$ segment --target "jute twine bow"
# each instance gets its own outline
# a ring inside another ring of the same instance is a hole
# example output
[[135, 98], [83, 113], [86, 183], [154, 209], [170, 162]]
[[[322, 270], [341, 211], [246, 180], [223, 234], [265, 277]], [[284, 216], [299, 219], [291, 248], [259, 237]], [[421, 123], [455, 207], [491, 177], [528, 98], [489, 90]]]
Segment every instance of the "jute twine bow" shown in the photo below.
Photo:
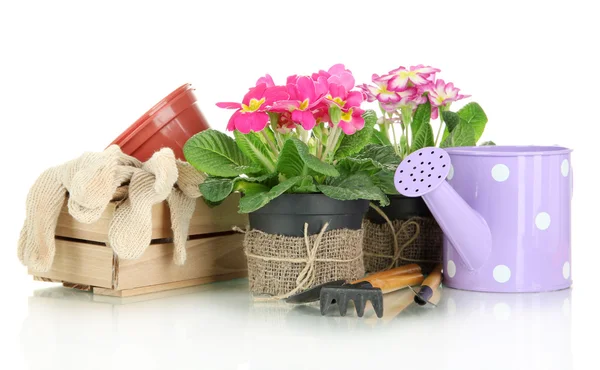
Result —
[[[406, 248], [410, 246], [420, 235], [420, 225], [416, 222], [414, 218], [409, 219], [402, 223], [399, 230], [396, 231], [391, 220], [389, 218], [377, 205], [370, 203], [370, 207], [374, 209], [386, 222], [391, 230], [393, 239], [394, 255], [375, 254], [377, 253], [363, 252], [367, 256], [371, 256], [376, 257], [387, 258], [391, 260], [391, 262], [385, 270], [389, 270], [397, 266], [400, 260], [408, 262], [425, 263], [439, 263], [439, 261], [420, 259], [413, 259], [402, 256], [402, 254]], [[415, 231], [411, 238], [401, 245], [398, 242], [398, 235], [402, 232], [408, 235], [408, 227], [414, 224]]]
[[[298, 263], [305, 263], [306, 265], [301, 271], [296, 279], [296, 287], [287, 293], [279, 295], [264, 297], [265, 296], [253, 297], [257, 301], [267, 301], [282, 300], [313, 286], [316, 278], [316, 262], [324, 262], [347, 263], [352, 262], [362, 257], [363, 253], [359, 253], [356, 257], [349, 259], [341, 259], [317, 258], [317, 253], [321, 245], [321, 241], [330, 223], [326, 222], [321, 229], [312, 245], [311, 245], [308, 232], [308, 223], [304, 223], [304, 240], [307, 254], [307, 258], [287, 258], [262, 256], [251, 253], [246, 250], [245, 253], [248, 258], [254, 258], [266, 261], [272, 261]], [[234, 231], [245, 233], [247, 232], [237, 227], [233, 227]], [[253, 232], [264, 232], [257, 230], [253, 230]]]

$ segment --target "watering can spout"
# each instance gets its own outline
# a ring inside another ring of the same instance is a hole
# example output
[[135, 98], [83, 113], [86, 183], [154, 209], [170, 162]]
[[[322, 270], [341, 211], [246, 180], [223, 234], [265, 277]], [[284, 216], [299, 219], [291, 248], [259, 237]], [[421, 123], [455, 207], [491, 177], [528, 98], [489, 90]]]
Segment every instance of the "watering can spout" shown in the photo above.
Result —
[[482, 216], [470, 207], [448, 183], [446, 178], [450, 169], [450, 157], [443, 149], [428, 147], [415, 152], [405, 158], [396, 171], [394, 179], [396, 188], [402, 195], [412, 197], [421, 196], [453, 247], [469, 270], [475, 270], [481, 267], [490, 256], [492, 245], [491, 231]]

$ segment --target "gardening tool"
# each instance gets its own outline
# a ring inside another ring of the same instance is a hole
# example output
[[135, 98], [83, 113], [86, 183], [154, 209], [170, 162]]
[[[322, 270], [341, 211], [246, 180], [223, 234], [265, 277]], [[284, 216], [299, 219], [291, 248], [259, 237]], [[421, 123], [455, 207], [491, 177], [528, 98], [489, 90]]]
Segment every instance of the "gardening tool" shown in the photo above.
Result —
[[430, 302], [430, 300], [433, 296], [434, 292], [439, 288], [442, 278], [442, 264], [437, 264], [432, 271], [423, 282], [419, 291], [415, 293], [414, 302], [421, 306], [423, 306]]
[[351, 299], [354, 303], [358, 317], [363, 317], [367, 301], [371, 301], [373, 308], [380, 319], [383, 315], [383, 294], [399, 290], [403, 288], [423, 282], [425, 276], [420, 272], [414, 272], [410, 273], [404, 273], [399, 275], [369, 276], [361, 280], [348, 285], [323, 287], [320, 291], [320, 304], [321, 314], [325, 315], [331, 305], [337, 303], [341, 317], [346, 315], [348, 303]]
[[562, 289], [570, 286], [570, 202], [572, 194], [572, 173], [570, 165], [570, 149], [551, 146], [479, 146], [442, 149], [430, 147], [419, 150], [406, 157], [396, 170], [394, 180], [396, 188], [402, 195], [413, 197], [421, 196], [444, 232], [444, 281], [446, 286], [467, 290], [501, 292], [535, 292]]
[[327, 287], [337, 287], [347, 285], [359, 284], [367, 279], [383, 278], [408, 274], [421, 273], [421, 267], [416, 264], [410, 264], [372, 274], [365, 278], [350, 282], [346, 280], [338, 280], [319, 285], [300, 293], [294, 295], [286, 299], [286, 303], [308, 303], [316, 301], [320, 299], [320, 293], [322, 288]]

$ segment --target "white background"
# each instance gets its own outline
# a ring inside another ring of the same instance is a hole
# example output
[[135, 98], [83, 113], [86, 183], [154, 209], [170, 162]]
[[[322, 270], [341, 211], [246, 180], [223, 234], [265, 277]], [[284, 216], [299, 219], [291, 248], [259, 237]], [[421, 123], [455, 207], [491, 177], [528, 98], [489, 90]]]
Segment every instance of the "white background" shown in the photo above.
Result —
[[[596, 1], [323, 1], [311, 1], [103, 2], [25, 1], [0, 3], [0, 103], [2, 179], [0, 282], [4, 283], [0, 318], [0, 367], [9, 369], [168, 368], [243, 369], [332, 368], [341, 365], [373, 369], [382, 366], [399, 368], [420, 364], [434, 368], [513, 369], [597, 369], [598, 297], [597, 286], [599, 251], [598, 232], [598, 115], [600, 91], [598, 45], [600, 31]], [[16, 242], [24, 215], [24, 203], [28, 188], [44, 169], [81, 155], [83, 151], [100, 151], [159, 99], [186, 81], [193, 84], [206, 117], [214, 128], [224, 128], [230, 113], [214, 107], [217, 101], [239, 101], [248, 87], [267, 71], [279, 82], [289, 74], [306, 74], [344, 62], [359, 82], [368, 82], [372, 73], [384, 73], [400, 65], [428, 64], [442, 69], [441, 77], [454, 83], [482, 105], [490, 119], [483, 139], [502, 144], [558, 144], [575, 149], [572, 159], [575, 176], [572, 265], [574, 285], [571, 290], [539, 295], [491, 295], [445, 290], [443, 303], [437, 310], [410, 310], [401, 317], [386, 321], [326, 317], [285, 307], [252, 304], [243, 281], [219, 284], [167, 298], [125, 304], [95, 301], [90, 296], [33, 282], [16, 258]]]

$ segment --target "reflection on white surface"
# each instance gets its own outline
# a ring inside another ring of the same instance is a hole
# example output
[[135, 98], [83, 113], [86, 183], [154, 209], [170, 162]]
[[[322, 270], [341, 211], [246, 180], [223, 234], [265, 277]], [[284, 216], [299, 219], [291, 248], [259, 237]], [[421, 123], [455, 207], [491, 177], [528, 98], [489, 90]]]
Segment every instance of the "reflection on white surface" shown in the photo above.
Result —
[[410, 303], [413, 296], [406, 290], [385, 296], [385, 317], [378, 320], [370, 308], [363, 318], [357, 318], [351, 305], [345, 318], [332, 308], [328, 316], [322, 318], [317, 305], [292, 306], [279, 302], [253, 302], [247, 291], [247, 282], [243, 279], [133, 298], [101, 297], [64, 288], [52, 288], [35, 291], [28, 304], [29, 312], [21, 333], [21, 344], [31, 369], [61, 368], [66, 369], [107, 369], [111, 368], [178, 369], [195, 368], [210, 369], [336, 369], [340, 367], [370, 369], [377, 367], [426, 365], [443, 369], [572, 369], [571, 346], [571, 290], [534, 294], [493, 294], [444, 289], [437, 307], [422, 308]]

